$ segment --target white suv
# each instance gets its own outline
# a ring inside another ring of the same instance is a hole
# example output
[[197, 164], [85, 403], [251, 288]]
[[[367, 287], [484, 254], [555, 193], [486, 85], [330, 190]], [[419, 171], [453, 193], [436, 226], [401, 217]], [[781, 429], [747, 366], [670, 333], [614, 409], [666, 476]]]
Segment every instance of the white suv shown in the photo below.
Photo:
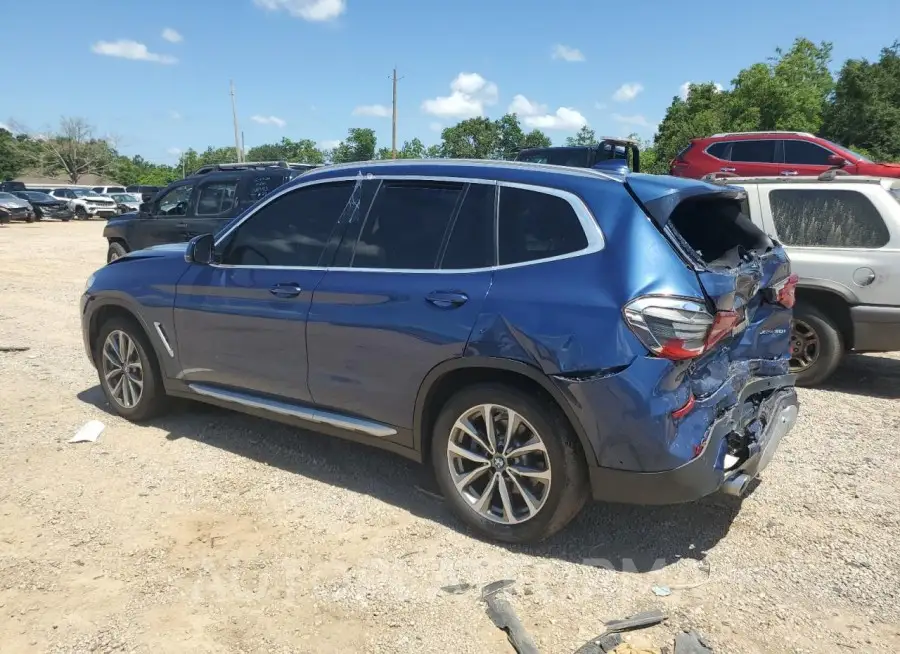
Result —
[[49, 194], [54, 197], [66, 201], [69, 209], [74, 212], [76, 219], [84, 220], [94, 216], [105, 218], [110, 218], [118, 215], [118, 208], [116, 202], [108, 197], [98, 195], [94, 191], [82, 188], [60, 188], [50, 190]]
[[716, 183], [739, 186], [747, 192], [746, 212], [757, 225], [785, 245], [799, 279], [794, 317], [791, 367], [802, 386], [822, 383], [835, 369], [846, 351], [881, 352], [900, 350], [900, 179], [845, 175], [839, 176], [830, 171], [818, 177], [730, 178], [715, 180]]

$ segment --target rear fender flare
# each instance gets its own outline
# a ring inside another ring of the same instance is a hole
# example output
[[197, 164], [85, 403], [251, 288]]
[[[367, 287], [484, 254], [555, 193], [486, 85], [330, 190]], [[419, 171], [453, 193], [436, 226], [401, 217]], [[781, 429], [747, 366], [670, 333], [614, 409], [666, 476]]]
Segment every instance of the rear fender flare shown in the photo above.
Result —
[[860, 300], [852, 290], [843, 285], [831, 280], [820, 278], [801, 277], [797, 286], [798, 291], [806, 290], [821, 291], [828, 292], [838, 296], [850, 305], [860, 304]]
[[508, 359], [480, 356], [465, 356], [438, 364], [428, 373], [420, 386], [416, 399], [413, 424], [413, 447], [418, 452], [423, 453], [425, 449], [425, 439], [430, 438], [430, 434], [423, 433], [425, 413], [430, 393], [438, 382], [449, 373], [465, 369], [474, 370], [478, 369], [500, 371], [517, 374], [534, 382], [547, 392], [565, 416], [581, 444], [588, 466], [596, 466], [596, 455], [592, 445], [561, 390], [538, 368], [523, 362]]

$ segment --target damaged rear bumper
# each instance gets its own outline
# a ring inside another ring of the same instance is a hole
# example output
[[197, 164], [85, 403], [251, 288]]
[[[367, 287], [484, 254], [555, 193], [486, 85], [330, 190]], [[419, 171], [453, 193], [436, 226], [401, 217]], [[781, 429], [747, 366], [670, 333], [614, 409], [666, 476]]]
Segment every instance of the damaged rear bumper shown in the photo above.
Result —
[[[590, 467], [590, 479], [593, 499], [600, 501], [652, 505], [675, 504], [693, 501], [716, 492], [727, 482], [743, 475], [752, 478], [759, 474], [770, 462], [782, 439], [795, 424], [799, 409], [799, 403], [794, 387], [794, 375], [780, 375], [752, 380], [742, 389], [737, 403], [727, 410], [714, 421], [707, 432], [706, 444], [699, 456], [674, 469], [656, 472], [640, 472], [597, 467]], [[734, 465], [726, 469], [725, 456], [737, 438], [744, 446], [744, 456]], [[747, 427], [745, 410], [746, 402], [759, 400], [758, 409], [750, 421], [751, 426], [761, 426], [755, 430]]]

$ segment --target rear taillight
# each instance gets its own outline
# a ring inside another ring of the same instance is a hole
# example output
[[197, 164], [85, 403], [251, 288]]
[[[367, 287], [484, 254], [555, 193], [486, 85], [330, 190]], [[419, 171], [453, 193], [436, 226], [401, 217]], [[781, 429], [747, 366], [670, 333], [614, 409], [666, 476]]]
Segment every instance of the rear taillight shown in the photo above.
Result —
[[696, 358], [708, 351], [724, 338], [734, 333], [743, 323], [742, 313], [734, 311], [721, 311], [711, 314], [702, 300], [677, 298], [665, 296], [647, 296], [628, 302], [623, 311], [626, 322], [645, 347], [658, 356], [672, 360], [684, 360]]
[[782, 305], [787, 308], [791, 308], [795, 305], [796, 299], [796, 289], [799, 279], [798, 274], [792, 274], [771, 288], [774, 301]]

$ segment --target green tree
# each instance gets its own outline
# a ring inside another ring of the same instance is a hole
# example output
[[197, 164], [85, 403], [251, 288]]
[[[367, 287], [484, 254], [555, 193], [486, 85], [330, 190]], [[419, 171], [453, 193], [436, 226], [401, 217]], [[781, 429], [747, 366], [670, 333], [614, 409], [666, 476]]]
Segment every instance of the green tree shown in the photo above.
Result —
[[713, 83], [691, 85], [686, 101], [676, 96], [667, 110], [654, 138], [655, 158], [667, 164], [694, 138], [705, 137], [717, 132], [729, 131], [731, 127], [728, 121], [728, 98], [726, 93], [720, 92]]
[[566, 142], [566, 146], [580, 146], [593, 145], [598, 142], [594, 130], [584, 124], [574, 136], [567, 137]]
[[[24, 166], [41, 168], [46, 171], [61, 172], [70, 183], [77, 184], [81, 177], [88, 174], [102, 175], [106, 174], [118, 155], [109, 140], [94, 136], [94, 129], [86, 120], [79, 118], [63, 117], [60, 121], [58, 130], [49, 134], [43, 134], [14, 140], [19, 160]], [[26, 130], [20, 130], [24, 134]]]
[[442, 152], [445, 157], [453, 158], [487, 159], [496, 153], [496, 146], [498, 129], [496, 123], [485, 117], [479, 117], [464, 120], [453, 126], [446, 128], [442, 131]]
[[441, 158], [445, 156], [443, 152], [443, 147], [439, 144], [435, 144], [427, 147], [424, 153], [424, 158], [433, 159]]
[[342, 163], [362, 161], [367, 161], [375, 158], [377, 141], [375, 133], [373, 129], [365, 128], [350, 128], [346, 139], [344, 140], [336, 147], [331, 156], [333, 163]]
[[[419, 159], [426, 158], [426, 148], [419, 138], [414, 138], [410, 141], [404, 142], [402, 146], [397, 152], [397, 159]], [[391, 148], [387, 147], [383, 147], [378, 150], [375, 159], [389, 160], [393, 158], [393, 153]]]
[[323, 164], [325, 160], [325, 156], [322, 150], [317, 147], [315, 141], [308, 139], [302, 139], [295, 141], [285, 137], [278, 143], [255, 146], [248, 151], [245, 158], [248, 161], [284, 161], [294, 163]]
[[515, 113], [504, 115], [495, 121], [495, 141], [493, 151], [491, 155], [492, 158], [502, 160], [512, 160], [523, 147], [525, 140], [525, 135], [520, 125], [518, 117]]
[[20, 146], [11, 132], [3, 128], [0, 128], [0, 181], [11, 179], [21, 174], [25, 168], [26, 164], [26, 160], [22, 155]]
[[529, 148], [552, 147], [552, 139], [539, 129], [534, 129], [525, 135], [522, 144], [522, 148]]
[[895, 161], [900, 160], [900, 41], [882, 50], [879, 60], [871, 63], [864, 59], [851, 59], [846, 62], [839, 73], [832, 102], [826, 110], [823, 132], [830, 139], [854, 149], [867, 151], [876, 159]]

